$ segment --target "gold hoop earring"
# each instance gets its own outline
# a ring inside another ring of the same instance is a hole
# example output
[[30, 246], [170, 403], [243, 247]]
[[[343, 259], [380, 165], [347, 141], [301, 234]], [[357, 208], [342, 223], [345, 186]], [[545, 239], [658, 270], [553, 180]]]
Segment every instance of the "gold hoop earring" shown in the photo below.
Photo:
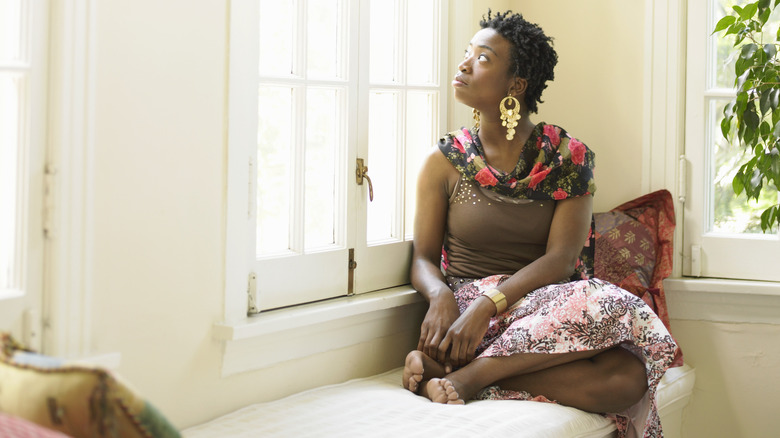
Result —
[[480, 113], [478, 110], [474, 109], [472, 111], [474, 120], [475, 122], [474, 128], [479, 128], [480, 126]]
[[[514, 136], [516, 127], [520, 118], [521, 118], [519, 106], [519, 102], [513, 95], [509, 95], [501, 101], [500, 106], [502, 125], [503, 126], [507, 127], [507, 132], [506, 136], [507, 140], [512, 140]], [[507, 100], [513, 104], [511, 109], [506, 107]]]

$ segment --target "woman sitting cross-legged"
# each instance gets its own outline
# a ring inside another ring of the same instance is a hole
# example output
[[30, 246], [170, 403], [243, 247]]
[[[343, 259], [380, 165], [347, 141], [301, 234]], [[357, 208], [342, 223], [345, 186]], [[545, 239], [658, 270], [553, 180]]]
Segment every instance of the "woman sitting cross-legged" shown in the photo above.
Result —
[[659, 318], [641, 299], [607, 282], [589, 278], [593, 252], [592, 207], [594, 153], [562, 127], [530, 121], [529, 115], [536, 112], [546, 82], [552, 79], [557, 57], [549, 37], [518, 14], [489, 12], [467, 48], [452, 84], [456, 99], [474, 110], [476, 126], [447, 134], [425, 162], [419, 176], [411, 282], [429, 303], [416, 350], [407, 355], [403, 379], [405, 388], [440, 403], [461, 404], [470, 399], [547, 399], [591, 412], [606, 413], [616, 419], [620, 435], [660, 436], [661, 430], [655, 403], [655, 387], [677, 353], [677, 346]]

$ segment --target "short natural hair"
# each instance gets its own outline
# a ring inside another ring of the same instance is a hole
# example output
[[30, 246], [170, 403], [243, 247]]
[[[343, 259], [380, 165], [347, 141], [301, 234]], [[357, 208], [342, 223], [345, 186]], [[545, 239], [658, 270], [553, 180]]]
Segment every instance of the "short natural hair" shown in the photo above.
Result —
[[557, 54], [553, 48], [553, 39], [547, 36], [539, 26], [525, 20], [521, 14], [514, 13], [510, 10], [504, 13], [498, 12], [494, 14], [490, 9], [480, 22], [481, 28], [492, 28], [509, 41], [513, 46], [512, 56], [509, 73], [516, 76], [527, 80], [528, 84], [524, 99], [528, 110], [534, 113], [538, 111], [537, 103], [542, 103], [541, 97], [543, 90], [547, 87], [546, 82], [554, 80], [554, 69], [558, 59]]

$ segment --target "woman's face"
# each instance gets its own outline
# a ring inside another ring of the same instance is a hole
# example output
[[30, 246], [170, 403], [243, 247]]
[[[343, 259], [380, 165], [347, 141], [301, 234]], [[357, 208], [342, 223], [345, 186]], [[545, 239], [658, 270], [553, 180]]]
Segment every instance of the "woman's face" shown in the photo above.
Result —
[[458, 71], [452, 83], [456, 100], [483, 112], [488, 111], [498, 112], [498, 104], [507, 95], [515, 81], [509, 74], [512, 47], [511, 43], [493, 29], [485, 28], [476, 33], [467, 47], [464, 58], [458, 66]]

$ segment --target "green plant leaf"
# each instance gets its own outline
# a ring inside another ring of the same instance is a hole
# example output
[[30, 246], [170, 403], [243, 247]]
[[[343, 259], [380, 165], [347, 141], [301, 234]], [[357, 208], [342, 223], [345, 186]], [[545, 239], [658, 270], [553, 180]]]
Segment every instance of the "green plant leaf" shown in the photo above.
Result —
[[751, 105], [745, 112], [743, 115], [743, 119], [748, 128], [754, 131], [758, 128], [760, 120], [758, 115], [755, 111], [755, 108]]
[[744, 176], [740, 170], [735, 176], [732, 181], [732, 188], [735, 194], [737, 195], [741, 194], [744, 189], [744, 184], [743, 182]]
[[755, 198], [757, 199], [762, 187], [763, 175], [761, 171], [756, 167], [753, 171], [752, 177], [750, 179], [750, 184], [751, 192], [755, 192]]
[[771, 0], [759, 0], [757, 3], [759, 10], [764, 10], [768, 8], [769, 8], [770, 4], [771, 4]]
[[724, 138], [728, 140], [729, 136], [729, 132], [731, 127], [731, 123], [732, 119], [729, 117], [724, 117], [721, 122], [721, 127], [722, 133]]
[[762, 121], [759, 128], [759, 132], [762, 138], [762, 139], [766, 139], [772, 131], [772, 128], [770, 124], [766, 121]]
[[771, 9], [766, 9], [760, 10], [759, 15], [759, 19], [760, 23], [762, 26], [766, 24], [772, 12]]
[[773, 134], [775, 137], [780, 137], [780, 121], [778, 121], [775, 125], [774, 129]]
[[745, 70], [742, 74], [738, 76], [736, 82], [736, 86], [737, 90], [745, 90], [750, 88], [748, 87], [744, 87], [744, 86], [747, 81], [750, 74], [750, 70]]
[[732, 100], [727, 103], [724, 107], [723, 112], [724, 118], [731, 118], [733, 114], [734, 108], [734, 101]]
[[736, 21], [736, 17], [735, 16], [727, 15], [722, 18], [717, 24], [714, 31], [713, 30], [713, 34], [721, 31], [725, 29], [731, 25]]
[[[724, 36], [731, 34], [737, 34], [745, 29], [745, 24], [740, 22], [738, 22], [731, 26], [730, 26]], [[739, 43], [738, 42], [734, 44], [735, 46]], [[779, 34], [777, 35], [780, 35], [780, 31], [779, 29]]]
[[764, 90], [760, 95], [759, 101], [761, 114], [767, 114], [771, 106], [771, 90]]
[[743, 59], [748, 59], [752, 58], [755, 53], [757, 49], [757, 48], [756, 44], [750, 43], [745, 45], [744, 45], [741, 50], [741, 55], [739, 56]]
[[734, 6], [734, 10], [738, 12], [740, 16], [743, 20], [749, 20], [756, 13], [758, 9], [758, 5], [756, 3], [752, 3], [747, 5], [743, 8], [741, 8], [737, 11], [738, 6]]
[[763, 212], [761, 216], [761, 224], [762, 232], [766, 232], [772, 228], [776, 223], [780, 224], [780, 212], [779, 205], [775, 205], [770, 207]]
[[777, 53], [777, 49], [775, 45], [776, 44], [765, 44], [763, 48], [764, 53], [769, 57], [767, 58], [773, 58], [775, 57]]
[[727, 28], [731, 25], [736, 21], [736, 17], [735, 16], [727, 15], [722, 18], [717, 24], [714, 31], [713, 30], [713, 34], [721, 31]]

